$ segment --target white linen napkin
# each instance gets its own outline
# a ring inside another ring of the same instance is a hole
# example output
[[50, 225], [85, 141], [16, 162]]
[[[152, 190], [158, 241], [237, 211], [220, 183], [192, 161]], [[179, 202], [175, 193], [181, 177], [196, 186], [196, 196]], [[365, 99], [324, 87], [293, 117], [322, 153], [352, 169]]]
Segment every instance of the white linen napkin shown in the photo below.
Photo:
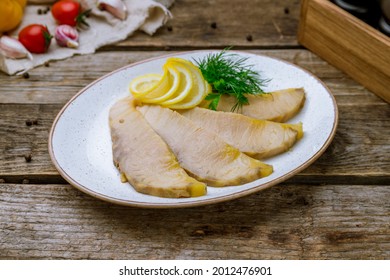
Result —
[[[150, 35], [154, 34], [158, 28], [165, 24], [168, 19], [172, 16], [168, 9], [173, 4], [174, 0], [123, 0], [128, 10], [127, 18], [123, 21], [116, 18], [107, 12], [99, 10], [96, 6], [96, 0], [82, 0], [81, 2], [83, 7], [92, 9], [91, 15], [86, 19], [91, 28], [79, 30], [79, 45], [78, 49], [59, 47], [53, 38], [47, 54], [33, 54], [33, 60], [26, 59], [10, 59], [0, 55], [0, 70], [10, 75], [23, 73], [37, 66], [42, 65], [48, 61], [65, 59], [77, 54], [88, 54], [93, 53], [100, 47], [118, 42], [124, 40], [137, 30], [141, 30]], [[24, 27], [30, 24], [36, 23], [46, 25], [53, 36], [57, 25], [50, 12], [43, 14], [38, 14], [37, 10], [43, 6], [35, 3], [44, 3], [49, 4], [56, 1], [50, 0], [30, 0], [29, 4], [26, 6], [23, 20], [19, 26], [10, 36], [17, 37], [18, 32]]]

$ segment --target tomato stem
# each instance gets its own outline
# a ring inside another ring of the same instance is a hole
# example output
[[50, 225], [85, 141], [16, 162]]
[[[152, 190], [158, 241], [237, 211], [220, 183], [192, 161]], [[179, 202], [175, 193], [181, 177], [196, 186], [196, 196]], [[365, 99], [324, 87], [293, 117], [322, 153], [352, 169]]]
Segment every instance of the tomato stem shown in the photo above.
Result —
[[51, 42], [51, 40], [53, 37], [49, 32], [47, 28], [47, 27], [46, 25], [46, 30], [41, 31], [43, 32], [43, 36], [45, 41], [45, 48], [47, 49], [49, 46]]

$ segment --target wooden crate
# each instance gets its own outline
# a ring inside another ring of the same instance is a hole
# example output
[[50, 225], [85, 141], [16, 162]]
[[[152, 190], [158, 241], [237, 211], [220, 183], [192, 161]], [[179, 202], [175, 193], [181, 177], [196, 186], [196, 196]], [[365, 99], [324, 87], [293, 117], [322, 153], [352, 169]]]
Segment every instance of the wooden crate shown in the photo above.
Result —
[[390, 38], [380, 32], [374, 28], [340, 8], [336, 5], [328, 0], [302, 0], [301, 7], [301, 17], [299, 26], [298, 39], [299, 43], [312, 51], [331, 64], [345, 72], [358, 82], [389, 103], [390, 103]]

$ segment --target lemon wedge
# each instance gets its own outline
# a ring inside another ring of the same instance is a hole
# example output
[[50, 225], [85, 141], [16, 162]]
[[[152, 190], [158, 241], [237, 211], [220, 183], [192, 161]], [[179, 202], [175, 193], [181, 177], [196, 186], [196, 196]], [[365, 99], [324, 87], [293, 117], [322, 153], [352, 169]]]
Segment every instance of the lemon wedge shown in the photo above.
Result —
[[131, 82], [129, 87], [130, 91], [134, 97], [138, 98], [149, 93], [155, 89], [163, 77], [159, 74], [148, 74], [134, 78]]

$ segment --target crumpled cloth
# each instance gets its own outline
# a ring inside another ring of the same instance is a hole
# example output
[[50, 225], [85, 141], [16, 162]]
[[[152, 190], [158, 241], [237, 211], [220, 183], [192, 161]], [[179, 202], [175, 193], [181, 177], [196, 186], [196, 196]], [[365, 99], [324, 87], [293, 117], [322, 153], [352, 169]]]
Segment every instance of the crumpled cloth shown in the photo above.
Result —
[[[42, 65], [49, 61], [65, 59], [77, 54], [90, 54], [100, 47], [122, 41], [139, 29], [152, 36], [158, 28], [165, 24], [172, 16], [168, 8], [173, 4], [174, 0], [123, 0], [128, 10], [127, 18], [123, 21], [116, 18], [106, 11], [100, 11], [96, 6], [96, 0], [81, 0], [81, 5], [86, 9], [92, 9], [91, 14], [86, 20], [91, 27], [79, 30], [79, 46], [77, 49], [62, 47], [58, 46], [53, 37], [51, 44], [47, 53], [41, 54], [33, 54], [33, 61], [26, 58], [20, 59], [10, 59], [0, 55], [0, 70], [10, 75], [23, 73], [37, 66]], [[17, 35], [22, 28], [30, 24], [36, 23], [46, 25], [53, 36], [57, 24], [49, 11], [47, 14], [37, 14], [39, 8], [43, 9], [47, 6], [52, 4], [53, 0], [31, 0], [25, 9], [23, 20], [19, 26], [10, 36], [17, 38]], [[40, 3], [48, 4], [46, 6], [34, 5]]]

